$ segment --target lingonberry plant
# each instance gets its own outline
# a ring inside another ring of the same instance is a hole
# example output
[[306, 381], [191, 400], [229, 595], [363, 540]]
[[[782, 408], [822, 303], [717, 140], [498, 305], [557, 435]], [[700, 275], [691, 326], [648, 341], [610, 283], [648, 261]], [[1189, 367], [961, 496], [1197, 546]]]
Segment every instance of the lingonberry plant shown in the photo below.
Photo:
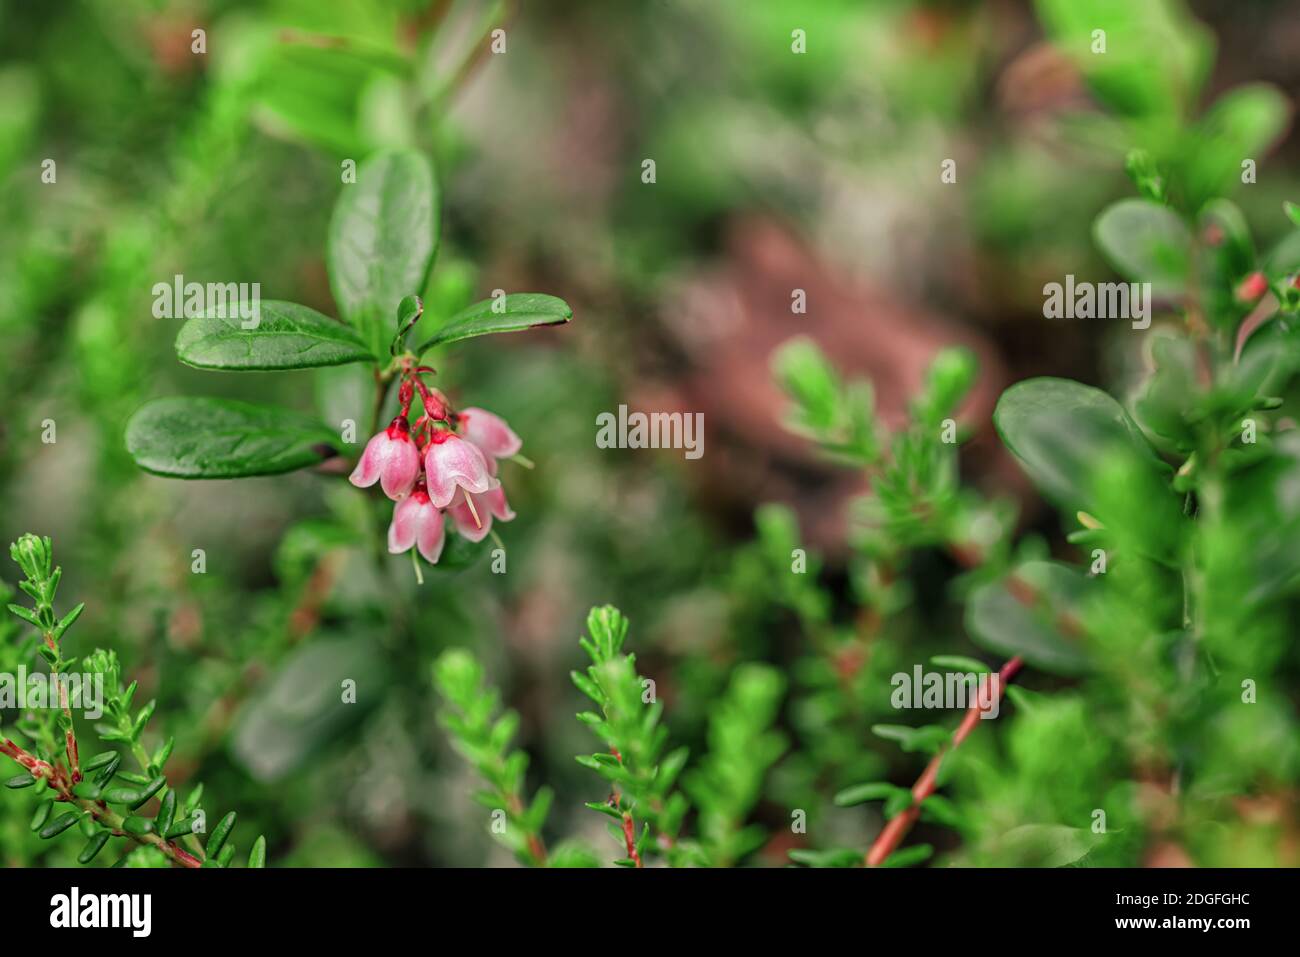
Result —
[[[431, 166], [421, 153], [409, 151], [378, 151], [356, 169], [354, 182], [345, 181], [331, 221], [327, 254], [333, 294], [346, 322], [335, 320], [301, 304], [279, 301], [244, 303], [236, 316], [224, 303], [189, 317], [178, 333], [175, 351], [182, 362], [203, 370], [272, 372], [355, 364], [370, 366], [374, 389], [368, 442], [349, 478], [360, 488], [376, 485], [395, 502], [386, 540], [391, 553], [411, 552], [417, 578], [421, 576], [417, 553], [432, 565], [440, 561], [445, 543], [444, 514], [449, 514], [461, 539], [478, 544], [491, 532], [492, 522], [514, 518], [497, 473], [501, 459], [531, 465], [519, 454], [522, 442], [502, 419], [481, 408], [456, 408], [445, 394], [425, 382], [436, 371], [422, 360], [436, 348], [475, 337], [567, 322], [573, 313], [561, 299], [539, 293], [498, 294], [441, 320], [419, 345], [407, 343], [426, 313], [421, 293], [429, 279], [439, 240], [439, 195]], [[357, 424], [349, 420], [334, 426], [292, 410], [225, 399], [177, 397], [150, 401], [133, 416], [126, 429], [126, 447], [140, 467], [157, 475], [185, 479], [244, 478], [311, 468], [337, 473]], [[394, 383], [398, 384], [396, 415], [383, 427]], [[419, 414], [410, 419], [418, 396]]]
[[[117, 655], [97, 649], [81, 662], [81, 674], [72, 674], [78, 660], [64, 654], [64, 637], [85, 608], [79, 603], [60, 618], [53, 609], [62, 572], [53, 562], [51, 539], [26, 534], [11, 546], [10, 553], [25, 577], [18, 585], [34, 604], [30, 607], [10, 602], [9, 611], [35, 629], [35, 635], [15, 647], [18, 660], [35, 650], [48, 665], [52, 700], [29, 701], [25, 714], [12, 731], [27, 742], [24, 747], [5, 734], [0, 737], [0, 751], [24, 770], [6, 781], [8, 789], [36, 788], [39, 799], [30, 827], [43, 840], [52, 840], [75, 827], [86, 842], [76, 860], [89, 865], [115, 837], [125, 838], [128, 849], [115, 864], [135, 866], [229, 867], [238, 849], [230, 839], [237, 815], [230, 811], [208, 832], [200, 784], [182, 801], [165, 774], [175, 739], [169, 738], [151, 752], [142, 741], [156, 704], [152, 700], [133, 713], [132, 706], [137, 684], [133, 681], [123, 689]], [[138, 765], [136, 772], [123, 768], [123, 751], [111, 748], [83, 758], [74, 725], [73, 708], [82, 708], [103, 718], [94, 728], [102, 743], [122, 746]], [[248, 867], [264, 867], [266, 858], [266, 839], [259, 835], [248, 854]]]
[[[811, 343], [793, 342], [777, 357], [777, 371], [795, 403], [792, 425], [868, 473], [873, 488], [861, 511], [857, 547], [867, 646], [906, 603], [897, 592], [898, 571], [919, 550], [939, 546], [972, 572], [956, 581], [972, 641], [1007, 658], [996, 687], [1016, 704], [1004, 757], [985, 746], [969, 761], [956, 751], [980, 723], [981, 704], [973, 705], [958, 727], [875, 725], [875, 733], [932, 757], [910, 790], [883, 780], [861, 781], [835, 796], [841, 806], [882, 800], [885, 824], [867, 853], [844, 847], [794, 855], [809, 864], [833, 866], [913, 863], [932, 854], [931, 846], [898, 847], [921, 818], [959, 830], [966, 841], [957, 859], [977, 863], [1051, 864], [1234, 863], [1239, 847], [1268, 848], [1271, 816], [1250, 809], [1275, 803], [1298, 766], [1294, 719], [1275, 682], [1300, 579], [1300, 517], [1292, 491], [1300, 480], [1300, 447], [1285, 395], [1300, 363], [1295, 317], [1300, 309], [1300, 232], [1291, 232], [1268, 256], [1257, 256], [1241, 211], [1222, 198], [1191, 211], [1168, 200], [1184, 194], [1179, 171], [1138, 153], [1127, 163], [1145, 198], [1121, 201], [1100, 214], [1095, 233], [1106, 258], [1130, 281], [1157, 284], [1166, 317], [1148, 341], [1149, 368], [1134, 385], [1130, 409], [1101, 390], [1065, 379], [1037, 378], [1006, 389], [993, 416], [999, 436], [1040, 490], [1063, 510], [1070, 543], [1080, 548], [1082, 563], [1048, 560], [1032, 537], [1011, 548], [1009, 512], [958, 488], [956, 422], [947, 418], [974, 371], [967, 358], [941, 353], [906, 428], [883, 454], [864, 384], [844, 388]], [[1006, 685], [1023, 672], [1053, 675], [1069, 684], [1049, 696]], [[819, 635], [825, 604], [792, 601], [808, 631]], [[939, 656], [935, 666], [987, 673], [988, 666], [961, 656]], [[1074, 756], [1070, 775], [1044, 756], [1067, 751]], [[952, 799], [936, 792], [950, 780], [957, 785]], [[1289, 202], [1284, 212], [1297, 227], [1300, 217]]]

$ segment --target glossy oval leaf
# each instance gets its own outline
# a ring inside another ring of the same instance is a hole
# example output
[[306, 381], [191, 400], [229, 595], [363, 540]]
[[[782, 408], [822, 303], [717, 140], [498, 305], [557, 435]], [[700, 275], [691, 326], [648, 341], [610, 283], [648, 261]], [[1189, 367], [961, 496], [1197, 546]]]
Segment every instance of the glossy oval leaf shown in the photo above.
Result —
[[1152, 283], [1153, 293], [1158, 296], [1175, 295], [1186, 286], [1190, 265], [1191, 234], [1185, 223], [1168, 208], [1144, 199], [1127, 199], [1113, 204], [1103, 211], [1094, 224], [1095, 240], [1106, 258], [1119, 273], [1129, 280]]
[[965, 612], [965, 626], [976, 645], [1007, 657], [1019, 655], [1032, 666], [1052, 673], [1072, 675], [1088, 670], [1089, 660], [1081, 644], [1068, 633], [1077, 618], [1088, 580], [1075, 569], [1053, 562], [1028, 562], [1018, 568], [1015, 575], [1032, 590], [1035, 599], [1027, 601], [1026, 588], [1011, 589], [1003, 580], [984, 584], [972, 593]]
[[470, 306], [455, 315], [416, 351], [421, 355], [433, 347], [483, 335], [524, 330], [533, 327], [566, 323], [573, 317], [572, 309], [563, 300], [553, 296], [537, 293], [521, 293], [481, 301]]
[[1061, 504], [1087, 508], [1091, 503], [1092, 474], [1109, 450], [1116, 446], [1134, 450], [1156, 470], [1160, 467], [1153, 450], [1118, 402], [1101, 390], [1066, 379], [1039, 377], [1017, 383], [1002, 393], [994, 413], [994, 423], [1000, 437], [1041, 491]]
[[151, 401], [136, 412], [126, 427], [126, 447], [139, 467], [154, 474], [181, 479], [221, 479], [276, 474], [316, 465], [333, 454], [339, 437], [321, 422], [290, 410], [219, 398], [171, 397]]
[[[387, 660], [370, 636], [323, 634], [294, 650], [260, 686], [239, 712], [230, 737], [230, 754], [257, 780], [274, 781], [298, 769], [320, 751], [349, 737], [381, 700], [381, 695], [370, 689], [380, 689], [389, 676]], [[348, 680], [355, 681], [358, 691], [355, 703], [340, 706], [337, 689]]]
[[333, 366], [362, 361], [374, 361], [369, 348], [352, 328], [303, 305], [281, 301], [261, 302], [255, 327], [245, 328], [254, 321], [235, 317], [204, 316], [187, 320], [178, 334], [175, 347], [181, 361], [196, 368], [237, 371], [264, 371]]
[[422, 291], [438, 246], [439, 198], [431, 166], [423, 155], [410, 150], [377, 152], [359, 166], [355, 184], [344, 184], [330, 223], [327, 254], [331, 288], [342, 315], [356, 328], [374, 356], [385, 356], [394, 333], [393, 316], [402, 298]]

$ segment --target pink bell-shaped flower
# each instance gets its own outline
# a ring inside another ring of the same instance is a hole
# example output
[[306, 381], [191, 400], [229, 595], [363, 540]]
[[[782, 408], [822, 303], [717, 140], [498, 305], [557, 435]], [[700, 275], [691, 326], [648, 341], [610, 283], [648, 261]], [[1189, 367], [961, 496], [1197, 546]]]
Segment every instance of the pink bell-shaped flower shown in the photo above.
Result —
[[396, 504], [388, 533], [388, 549], [392, 554], [407, 552], [414, 545], [429, 564], [436, 564], [442, 552], [445, 538], [443, 514], [432, 502], [424, 487], [420, 486]]
[[355, 469], [349, 477], [351, 483], [359, 487], [369, 487], [379, 481], [384, 492], [390, 499], [399, 500], [409, 494], [414, 485], [420, 471], [420, 454], [411, 436], [409, 423], [404, 416], [397, 416], [386, 429], [369, 440]]
[[424, 463], [429, 497], [436, 508], [446, 508], [455, 497], [458, 487], [473, 493], [484, 493], [498, 484], [492, 477], [486, 459], [477, 446], [448, 431], [435, 431], [425, 453]]
[[448, 511], [455, 523], [458, 532], [471, 542], [480, 542], [490, 531], [494, 517], [503, 522], [514, 520], [515, 516], [507, 501], [503, 488], [499, 485], [480, 495], [459, 490]]
[[471, 407], [460, 411], [458, 420], [463, 436], [481, 450], [490, 460], [508, 458], [519, 452], [522, 446], [522, 441], [503, 419], [490, 412], [480, 408]]

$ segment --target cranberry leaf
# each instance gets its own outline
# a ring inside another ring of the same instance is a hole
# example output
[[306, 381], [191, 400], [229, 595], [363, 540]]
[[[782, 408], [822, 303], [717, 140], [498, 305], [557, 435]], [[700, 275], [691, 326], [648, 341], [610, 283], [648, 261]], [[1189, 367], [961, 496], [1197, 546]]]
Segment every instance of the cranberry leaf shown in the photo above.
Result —
[[384, 357], [395, 330], [392, 324], [393, 312], [404, 297], [421, 292], [437, 251], [440, 209], [438, 192], [430, 162], [417, 151], [380, 151], [361, 164], [356, 173], [356, 183], [344, 184], [329, 226], [327, 257], [332, 292], [344, 318], [354, 327], [375, 357]]
[[[230, 750], [233, 759], [259, 781], [275, 781], [293, 772], [322, 750], [348, 736], [383, 698], [377, 694], [366, 694], [363, 689], [380, 688], [390, 677], [388, 664], [371, 636], [363, 633], [343, 635], [326, 633], [295, 649], [277, 667], [238, 713], [231, 735]], [[337, 698], [322, 692], [326, 688], [337, 688], [350, 678], [360, 690], [354, 705], [339, 707]]]
[[1019, 566], [1016, 575], [1031, 587], [1034, 600], [1027, 603], [1026, 588], [1014, 589], [1002, 580], [983, 584], [972, 593], [965, 612], [966, 629], [976, 645], [1004, 656], [1019, 655], [1036, 668], [1056, 674], [1073, 675], [1089, 670], [1090, 660], [1080, 640], [1072, 634], [1090, 581], [1074, 568], [1054, 562], [1034, 561]]
[[1090, 508], [1094, 505], [1093, 475], [1106, 452], [1117, 447], [1134, 453], [1156, 471], [1161, 468], [1153, 449], [1120, 404], [1104, 391], [1067, 379], [1040, 376], [1015, 384], [1004, 391], [994, 411], [994, 425], [1004, 444], [1040, 490], [1057, 503], [1075, 508]]
[[150, 401], [133, 415], [126, 428], [126, 448], [140, 468], [157, 475], [183, 479], [222, 479], [277, 474], [312, 466], [333, 455], [339, 443], [339, 435], [317, 420], [290, 410], [219, 398], [171, 397]]
[[1094, 222], [1094, 234], [1097, 244], [1111, 265], [1129, 281], [1152, 283], [1153, 294], [1157, 296], [1172, 296], [1182, 292], [1188, 280], [1191, 258], [1191, 234], [1186, 224], [1168, 208], [1145, 199], [1125, 199], [1110, 205]]
[[255, 328], [245, 328], [255, 320], [211, 315], [189, 319], [181, 328], [174, 346], [181, 361], [196, 368], [238, 371], [268, 371], [340, 365], [360, 361], [374, 361], [368, 346], [353, 329], [306, 306], [284, 301], [261, 302]]
[[470, 306], [455, 315], [415, 351], [421, 355], [433, 347], [483, 335], [524, 330], [532, 327], [567, 323], [574, 314], [566, 302], [556, 297], [538, 293], [519, 293], [481, 301]]

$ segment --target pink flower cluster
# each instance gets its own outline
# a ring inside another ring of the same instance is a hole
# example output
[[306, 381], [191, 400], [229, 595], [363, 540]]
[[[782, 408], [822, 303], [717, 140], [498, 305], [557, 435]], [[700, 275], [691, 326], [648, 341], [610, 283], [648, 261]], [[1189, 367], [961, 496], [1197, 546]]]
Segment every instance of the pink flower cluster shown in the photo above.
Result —
[[[511, 521], [514, 517], [497, 476], [497, 461], [517, 454], [523, 443], [503, 419], [480, 408], [468, 408], [454, 413], [441, 394], [427, 388], [418, 377], [423, 367], [404, 379], [399, 393], [402, 409], [387, 428], [370, 438], [349, 481], [361, 488], [379, 483], [385, 494], [396, 502], [388, 534], [389, 552], [404, 553], [414, 546], [429, 564], [437, 563], [445, 543], [444, 512], [449, 513], [459, 534], [476, 543], [489, 533], [493, 520]], [[419, 390], [425, 411], [412, 427], [408, 417], [415, 389]]]

